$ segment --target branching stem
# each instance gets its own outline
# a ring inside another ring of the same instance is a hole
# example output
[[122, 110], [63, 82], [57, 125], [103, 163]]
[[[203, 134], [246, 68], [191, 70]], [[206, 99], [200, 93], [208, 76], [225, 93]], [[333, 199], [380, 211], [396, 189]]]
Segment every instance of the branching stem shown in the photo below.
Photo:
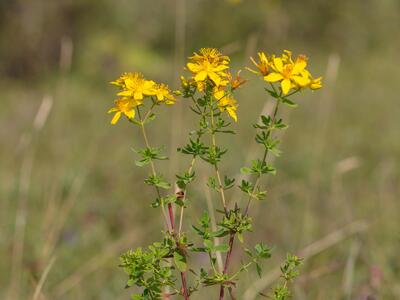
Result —
[[[248, 199], [244, 215], [247, 215], [251, 201], [252, 197], [257, 190], [258, 187], [260, 182], [261, 176], [261, 174], [257, 174], [257, 177], [251, 194]], [[276, 119], [279, 107], [281, 101], [279, 97], [278, 99], [276, 99], [275, 107], [273, 112], [271, 124], [274, 124]], [[268, 153], [268, 148], [265, 148], [262, 160], [262, 164], [264, 164], [266, 161]], [[272, 130], [273, 129], [269, 129], [267, 133], [267, 137], [270, 137]]]
[[[143, 138], [144, 138], [145, 144], [148, 149], [150, 149], [150, 146], [146, 132], [144, 124], [144, 119], [142, 119], [141, 112], [139, 107], [137, 107], [137, 112], [139, 117], [141, 130]], [[161, 200], [161, 208], [166, 227], [166, 229], [171, 233], [171, 229], [168, 222], [168, 219], [163, 202]], [[154, 164], [152, 160], [150, 160], [150, 165], [153, 177], [157, 175], [156, 170]], [[158, 198], [161, 199], [161, 194], [159, 188], [160, 187], [155, 186]]]
[[[187, 189], [185, 186], [185, 189], [183, 191], [183, 195], [182, 202], [183, 204], [181, 208], [180, 209], [180, 216], [178, 230], [178, 237], [179, 235], [180, 237], [183, 224], [184, 206], [184, 205], [186, 198]], [[196, 157], [193, 157], [190, 164], [188, 171], [189, 175], [192, 171], [195, 163]]]
[[[215, 171], [217, 177], [218, 185], [218, 189], [221, 197], [222, 203], [225, 213], [226, 214], [228, 213], [225, 195], [222, 182], [218, 165], [219, 164], [215, 161], [214, 165]], [[211, 99], [210, 111], [211, 131], [211, 138], [213, 150], [215, 151], [216, 147], [215, 125], [214, 115], [213, 104], [212, 106], [212, 101]]]

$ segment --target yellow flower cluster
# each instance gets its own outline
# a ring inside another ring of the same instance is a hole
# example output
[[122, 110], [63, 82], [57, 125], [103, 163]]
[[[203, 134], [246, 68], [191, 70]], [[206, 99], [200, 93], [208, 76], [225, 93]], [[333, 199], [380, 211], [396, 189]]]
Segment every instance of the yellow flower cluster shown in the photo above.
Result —
[[247, 69], [252, 72], [263, 77], [264, 80], [268, 82], [279, 82], [283, 94], [286, 95], [292, 90], [299, 90], [305, 88], [309, 88], [313, 90], [322, 88], [321, 77], [313, 78], [309, 71], [306, 69], [307, 65], [307, 59], [304, 55], [300, 55], [294, 60], [293, 60], [291, 51], [285, 50], [280, 57], [274, 56], [276, 55], [268, 56], [262, 52], [258, 53], [259, 60], [257, 63], [252, 57], [251, 59], [258, 70]]
[[131, 119], [133, 119], [135, 115], [135, 108], [142, 105], [145, 97], [150, 97], [154, 103], [159, 103], [163, 102], [169, 105], [175, 103], [175, 98], [168, 86], [164, 84], [158, 84], [154, 81], [145, 79], [142, 73], [125, 73], [115, 80], [110, 83], [117, 86], [121, 89], [117, 94], [117, 96], [122, 97], [114, 101], [114, 107], [109, 110], [108, 113], [115, 113], [111, 121], [111, 124], [116, 124], [120, 118], [122, 114]]
[[222, 55], [217, 49], [211, 48], [202, 48], [199, 52], [190, 57], [186, 67], [193, 75], [192, 79], [186, 80], [185, 78], [181, 77], [183, 87], [194, 86], [200, 91], [204, 91], [207, 84], [212, 85], [213, 91], [213, 95], [221, 112], [226, 111], [231, 118], [237, 121], [237, 115], [236, 111], [238, 107], [237, 101], [232, 97], [232, 91], [242, 85], [245, 81], [240, 79], [240, 77], [233, 79], [229, 71], [229, 64], [230, 60], [228, 56]]

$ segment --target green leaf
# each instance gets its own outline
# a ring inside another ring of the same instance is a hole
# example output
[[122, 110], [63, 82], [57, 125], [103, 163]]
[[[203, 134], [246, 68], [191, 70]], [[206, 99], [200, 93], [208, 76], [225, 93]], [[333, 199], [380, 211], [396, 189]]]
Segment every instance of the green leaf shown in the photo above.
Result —
[[210, 237], [223, 237], [229, 234], [229, 230], [227, 230], [223, 228], [220, 229], [214, 232], [210, 233]]
[[271, 256], [271, 248], [267, 247], [265, 244], [261, 243], [255, 245], [255, 249], [258, 257], [264, 259], [270, 258]]
[[216, 179], [213, 177], [209, 177], [208, 179], [207, 186], [212, 189], [217, 190], [217, 188]]
[[192, 228], [201, 236], [205, 235], [204, 234], [204, 231], [201, 230], [194, 225], [192, 225]]
[[228, 252], [229, 248], [228, 244], [221, 244], [214, 247], [215, 252], [216, 251], [226, 253], [224, 252]]
[[135, 162], [136, 165], [140, 167], [147, 165], [153, 160], [165, 160], [169, 158], [166, 156], [161, 155], [162, 149], [162, 147], [150, 147], [145, 149], [137, 150], [132, 149], [142, 157], [140, 160], [136, 161]]
[[130, 120], [128, 121], [136, 125], [141, 125], [141, 122], [138, 121], [134, 119], [129, 119], [131, 118], [127, 119]]
[[161, 188], [165, 189], [169, 189], [171, 188], [171, 184], [168, 183], [164, 181], [161, 181], [155, 184], [155, 185]]
[[210, 219], [209, 215], [207, 211], [204, 211], [202, 216], [200, 220], [199, 221], [202, 227], [206, 229], [207, 228], [209, 228]]
[[205, 239], [203, 242], [204, 246], [208, 249], [213, 249], [214, 247], [213, 242], [211, 240]]
[[240, 187], [239, 185], [240, 190], [244, 192], [244, 193], [251, 194], [254, 188], [253, 184], [248, 181], [244, 180], [242, 180]]
[[150, 114], [144, 122], [143, 124], [147, 124], [154, 120], [155, 120], [156, 116], [153, 112], [152, 114]]
[[259, 277], [261, 278], [262, 273], [262, 269], [260, 265], [257, 263], [256, 264], [256, 270]]
[[195, 140], [190, 139], [189, 143], [184, 147], [183, 148], [179, 148], [176, 150], [184, 154], [189, 154], [195, 156], [204, 155], [208, 149], [203, 143], [198, 140], [194, 141]]
[[238, 238], [241, 243], [245, 242], [244, 241], [244, 238], [242, 233], [237, 233]]
[[241, 169], [240, 167], [240, 172], [243, 174], [250, 174], [252, 173], [252, 169], [247, 167], [242, 167]]
[[253, 257], [253, 255], [251, 251], [247, 248], [244, 248], [244, 252], [250, 257]]
[[282, 102], [289, 106], [289, 107], [293, 107], [293, 108], [298, 106], [296, 103], [288, 99], [289, 98], [282, 97]]
[[184, 272], [188, 269], [187, 268], [186, 257], [175, 251], [173, 255], [174, 261], [175, 264], [179, 271]]
[[163, 178], [162, 176], [158, 175], [150, 175], [144, 182], [147, 184], [152, 185], [165, 189], [169, 189], [171, 188], [171, 184], [167, 183]]
[[224, 190], [227, 190], [233, 187], [234, 185], [235, 180], [234, 178], [230, 178], [225, 175], [224, 178]]
[[177, 180], [176, 183], [179, 188], [184, 189], [185, 189], [188, 184], [194, 180], [195, 176], [195, 172], [186, 172], [182, 175], [176, 175]]

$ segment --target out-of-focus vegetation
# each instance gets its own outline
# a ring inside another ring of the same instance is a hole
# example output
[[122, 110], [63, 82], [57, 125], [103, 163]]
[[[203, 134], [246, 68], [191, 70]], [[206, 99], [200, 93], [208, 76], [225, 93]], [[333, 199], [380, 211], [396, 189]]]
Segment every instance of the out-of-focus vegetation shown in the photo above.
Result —
[[[400, 193], [400, 107], [398, 103], [400, 3], [396, 0], [368, 1], [339, 1], [306, 0], [302, 1], [252, 0], [101, 1], [66, 0], [58, 1], [0, 1], [0, 257], [0, 299], [30, 299], [37, 288], [37, 299], [127, 299], [130, 291], [124, 290], [124, 274], [117, 267], [119, 254], [128, 248], [150, 243], [160, 236], [157, 211], [142, 208], [152, 200], [150, 188], [144, 187], [140, 179], [144, 174], [134, 166], [134, 153], [129, 149], [141, 143], [128, 124], [118, 124], [119, 129], [109, 126], [110, 116], [105, 113], [114, 99], [108, 82], [124, 71], [137, 70], [177, 88], [178, 72], [182, 72], [184, 58], [200, 47], [218, 47], [231, 56], [235, 65], [250, 65], [248, 57], [260, 49], [271, 52], [287, 48], [310, 56], [315, 74], [325, 74], [325, 89], [301, 101], [299, 108], [285, 112], [295, 125], [283, 138], [283, 156], [275, 162], [279, 171], [276, 177], [269, 181], [268, 199], [254, 208], [257, 213], [254, 240], [262, 239], [275, 247], [273, 258], [265, 268], [265, 276], [274, 269], [286, 251], [299, 252], [311, 243], [315, 250], [308, 259], [294, 287], [295, 299], [399, 299], [400, 295], [399, 231]], [[259, 82], [251, 80], [248, 84], [261, 91], [250, 95], [244, 86], [239, 96], [238, 134], [224, 142], [236, 146], [229, 154], [231, 164], [222, 167], [234, 173], [254, 150], [251, 129], [241, 126], [241, 121], [254, 122], [261, 110], [271, 108]], [[180, 125], [189, 123], [183, 102], [166, 111], [151, 131], [152, 135], [172, 148], [170, 165], [183, 167], [188, 164], [173, 152], [190, 129]], [[187, 217], [197, 218], [206, 207], [206, 187], [198, 185], [191, 198], [194, 208]], [[251, 271], [238, 288], [238, 299], [257, 278]], [[268, 280], [264, 280], [263, 292], [267, 291]], [[254, 78], [251, 74], [243, 72], [248, 79]], [[233, 191], [231, 197], [239, 195]]]

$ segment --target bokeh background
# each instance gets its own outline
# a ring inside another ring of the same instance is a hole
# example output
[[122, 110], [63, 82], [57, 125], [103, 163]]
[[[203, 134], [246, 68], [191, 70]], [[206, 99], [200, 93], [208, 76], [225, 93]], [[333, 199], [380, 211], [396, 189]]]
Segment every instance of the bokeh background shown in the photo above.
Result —
[[[267, 179], [268, 199], [253, 206], [254, 228], [246, 242], [251, 244], [261, 240], [274, 247], [273, 258], [265, 264], [264, 277], [260, 281], [252, 271], [243, 275], [237, 291], [237, 299], [255, 299], [252, 291], [268, 292], [276, 277], [276, 269], [288, 251], [307, 257], [301, 275], [293, 286], [294, 299], [400, 299], [400, 202], [400, 111], [399, 98], [400, 2], [396, 0], [311, 0], [295, 1], [261, 0], [151, 0], [86, 1], [82, 0], [1, 0], [0, 6], [0, 299], [127, 299], [134, 289], [124, 290], [126, 276], [118, 266], [118, 255], [126, 250], [154, 242], [161, 237], [159, 212], [148, 207], [155, 195], [142, 181], [147, 172], [134, 166], [135, 153], [130, 149], [143, 146], [138, 131], [125, 121], [110, 127], [106, 111], [112, 105], [114, 89], [107, 83], [125, 71], [142, 71], [146, 76], [178, 88], [185, 58], [200, 47], [217, 47], [232, 57], [233, 68], [237, 70], [250, 65], [249, 57], [261, 50], [271, 53], [289, 49], [309, 56], [311, 73], [324, 75], [324, 89], [313, 93], [307, 92], [297, 98], [300, 105], [295, 109], [286, 108], [282, 114], [292, 127], [282, 136], [282, 156], [274, 162], [278, 170], [276, 177]], [[262, 90], [262, 82], [244, 70], [241, 75], [251, 80], [239, 93], [239, 121], [235, 128], [238, 134], [224, 139], [220, 143], [232, 147], [221, 170], [239, 178], [238, 169], [258, 153], [251, 126], [261, 112], [271, 110], [271, 101]], [[183, 100], [173, 107], [160, 109], [160, 117], [150, 128], [152, 144], [165, 145], [171, 160], [158, 164], [170, 178], [188, 165], [188, 158], [176, 154], [175, 149], [186, 141], [188, 132], [193, 128], [193, 119]], [[186, 216], [192, 223], [207, 206], [207, 197], [218, 207], [216, 195], [208, 192], [202, 176], [208, 172], [207, 166], [199, 164], [199, 179], [190, 192], [192, 208]], [[214, 290], [207, 289], [193, 299], [216, 295]], [[240, 194], [233, 190], [228, 196], [236, 200]], [[236, 267], [241, 255], [235, 255]]]

